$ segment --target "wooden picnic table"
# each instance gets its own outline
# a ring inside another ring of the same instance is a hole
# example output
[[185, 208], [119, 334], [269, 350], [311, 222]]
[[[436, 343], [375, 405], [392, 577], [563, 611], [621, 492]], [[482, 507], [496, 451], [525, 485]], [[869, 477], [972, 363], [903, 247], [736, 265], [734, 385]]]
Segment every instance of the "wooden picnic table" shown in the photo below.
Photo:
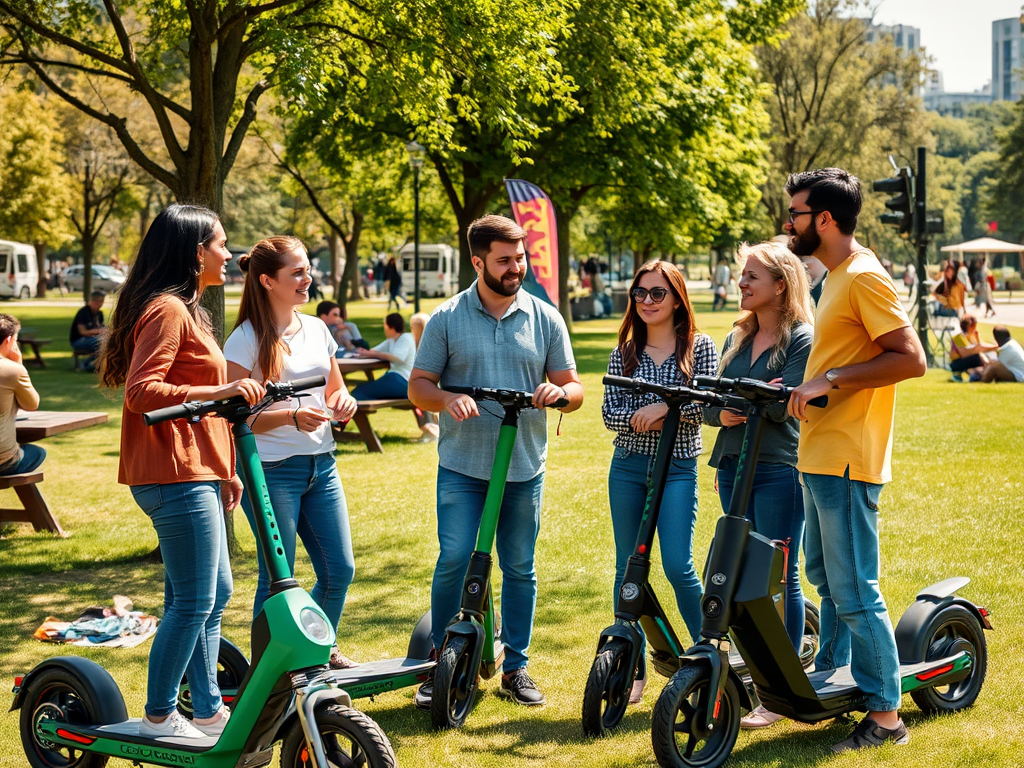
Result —
[[48, 344], [52, 343], [52, 339], [29, 337], [19, 337], [18, 341], [21, 346], [28, 346], [31, 350], [33, 354], [32, 356], [23, 355], [23, 363], [26, 365], [35, 365], [42, 369], [46, 367], [45, 361], [41, 354], [41, 347]]
[[[36, 470], [30, 473], [0, 477], [0, 488], [13, 488], [24, 507], [20, 509], [0, 509], [0, 523], [13, 522], [29, 522], [38, 531], [47, 530], [62, 537], [66, 535], [37, 487], [43, 479], [43, 471]], [[30, 443], [59, 434], [108, 422], [108, 413], [102, 412], [33, 411], [19, 413], [16, 419], [16, 433], [19, 444]]]
[[369, 381], [374, 380], [374, 371], [390, 369], [390, 365], [388, 361], [372, 358], [350, 357], [352, 358], [338, 358], [339, 369], [343, 376], [354, 373], [359, 372], [363, 373]]

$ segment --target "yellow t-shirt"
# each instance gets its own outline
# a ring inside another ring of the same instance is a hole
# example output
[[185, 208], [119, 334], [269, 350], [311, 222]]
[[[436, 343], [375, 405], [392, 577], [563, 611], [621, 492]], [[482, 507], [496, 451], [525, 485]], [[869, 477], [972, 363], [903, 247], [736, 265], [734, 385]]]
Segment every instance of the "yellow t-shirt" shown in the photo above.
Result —
[[[855, 253], [829, 274], [817, 306], [813, 341], [805, 372], [805, 382], [831, 369], [872, 360], [884, 351], [874, 339], [910, 324], [892, 280], [871, 251], [865, 249]], [[798, 471], [814, 474], [843, 476], [848, 466], [850, 479], [873, 483], [885, 483], [891, 479], [890, 463], [896, 386], [892, 385], [873, 389], [852, 390], [832, 389], [826, 409], [807, 408], [808, 421], [801, 425], [798, 455]]]

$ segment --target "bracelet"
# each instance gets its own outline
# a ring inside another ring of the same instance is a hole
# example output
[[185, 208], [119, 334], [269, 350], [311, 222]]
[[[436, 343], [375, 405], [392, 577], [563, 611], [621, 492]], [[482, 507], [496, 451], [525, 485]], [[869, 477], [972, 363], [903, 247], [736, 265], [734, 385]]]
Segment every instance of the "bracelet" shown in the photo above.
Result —
[[297, 430], [301, 432], [302, 431], [298, 424], [297, 419], [297, 413], [300, 408], [296, 408], [291, 414], [293, 422]]

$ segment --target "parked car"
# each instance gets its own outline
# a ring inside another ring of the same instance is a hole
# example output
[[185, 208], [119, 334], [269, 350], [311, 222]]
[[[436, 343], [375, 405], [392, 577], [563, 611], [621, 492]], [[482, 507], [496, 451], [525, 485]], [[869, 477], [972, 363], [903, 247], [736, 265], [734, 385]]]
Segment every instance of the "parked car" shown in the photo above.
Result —
[[[126, 280], [125, 276], [120, 272], [107, 265], [92, 265], [92, 289], [110, 292], [117, 292]], [[69, 291], [82, 291], [84, 280], [84, 265], [73, 265], [66, 268], [63, 274], [64, 284]]]
[[38, 281], [38, 276], [36, 254], [34, 247], [27, 244], [4, 240], [0, 240], [0, 298], [16, 298], [27, 299], [35, 295]]

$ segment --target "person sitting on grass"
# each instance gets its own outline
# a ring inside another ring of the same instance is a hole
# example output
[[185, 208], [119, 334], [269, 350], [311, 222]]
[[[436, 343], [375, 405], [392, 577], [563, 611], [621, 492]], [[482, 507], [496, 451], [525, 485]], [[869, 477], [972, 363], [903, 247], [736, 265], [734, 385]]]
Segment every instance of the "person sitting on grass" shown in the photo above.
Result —
[[336, 356], [341, 357], [346, 352], [353, 352], [356, 348], [369, 349], [369, 344], [362, 337], [356, 324], [347, 320], [345, 309], [333, 301], [325, 300], [318, 303], [316, 310], [317, 316], [327, 325], [339, 347]]
[[996, 350], [996, 345], [986, 345], [981, 342], [977, 326], [977, 320], [972, 314], [965, 314], [960, 320], [961, 333], [954, 336], [951, 341], [950, 356], [950, 368], [953, 381], [963, 382], [963, 372], [968, 372], [970, 381], [980, 381], [982, 370], [988, 359], [983, 352]]
[[982, 374], [982, 381], [988, 383], [995, 381], [1012, 382], [1024, 382], [1024, 349], [1018, 341], [1012, 339], [1007, 328], [1003, 326], [996, 326], [993, 330], [993, 337], [997, 345], [983, 348], [983, 352], [994, 349], [998, 358], [987, 363]]
[[416, 354], [416, 344], [411, 333], [405, 332], [404, 318], [398, 313], [391, 313], [386, 316], [384, 323], [385, 341], [369, 350], [357, 349], [357, 356], [361, 358], [372, 358], [390, 362], [390, 370], [378, 379], [358, 385], [352, 390], [352, 396], [358, 401], [381, 399], [408, 399], [408, 384]]
[[16, 318], [0, 313], [0, 475], [4, 476], [31, 472], [41, 465], [46, 455], [46, 450], [34, 444], [19, 445], [17, 441], [15, 419], [18, 409], [33, 411], [39, 407], [40, 398], [23, 363], [22, 357], [17, 341], [20, 324]]
[[105, 302], [106, 293], [99, 290], [91, 292], [89, 302], [78, 311], [71, 326], [69, 337], [71, 346], [76, 353], [87, 353], [91, 355], [84, 363], [83, 369], [92, 372], [95, 368], [96, 354], [99, 350], [101, 335], [106, 332], [102, 308]]

